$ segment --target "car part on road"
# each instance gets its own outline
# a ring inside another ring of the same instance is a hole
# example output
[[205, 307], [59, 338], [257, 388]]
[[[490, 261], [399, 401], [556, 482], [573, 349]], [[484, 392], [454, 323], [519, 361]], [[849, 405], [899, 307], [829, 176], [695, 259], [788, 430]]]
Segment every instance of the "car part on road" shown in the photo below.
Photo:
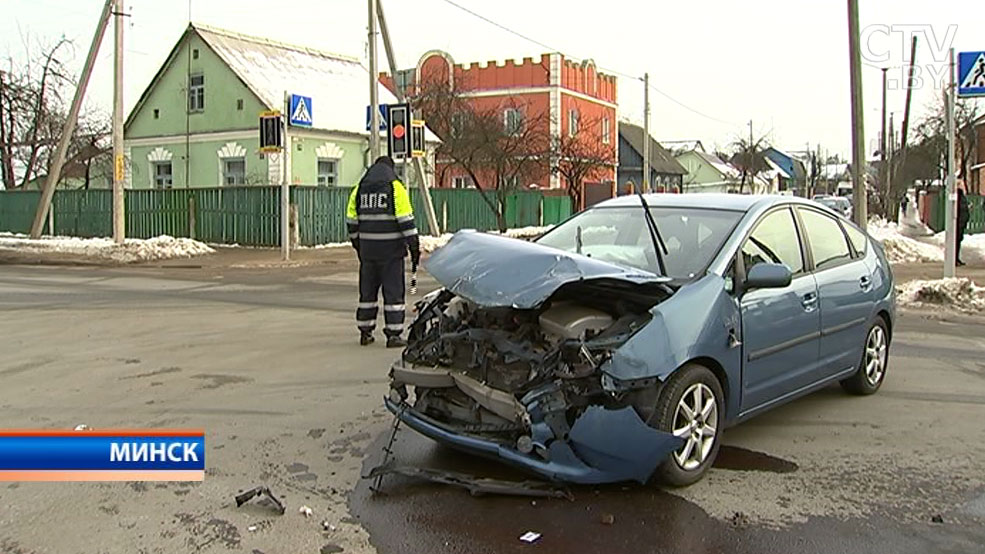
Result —
[[540, 539], [542, 535], [539, 533], [532, 531], [528, 531], [519, 537], [519, 541], [520, 540], [526, 543], [533, 543]]
[[880, 387], [885, 377], [888, 361], [890, 339], [886, 324], [880, 316], [871, 327], [867, 336], [863, 353], [857, 372], [847, 379], [841, 381], [842, 387], [850, 393], [860, 395], [870, 395], [875, 393]]
[[281, 515], [285, 514], [286, 509], [285, 505], [275, 497], [268, 487], [264, 486], [260, 486], [240, 494], [235, 497], [237, 507], [241, 506], [252, 499], [259, 496], [265, 496], [271, 500], [278, 510]]
[[517, 496], [555, 498], [573, 500], [573, 496], [568, 490], [554, 486], [547, 482], [527, 480], [523, 481], [510, 481], [478, 477], [458, 472], [410, 466], [401, 466], [391, 462], [385, 465], [375, 467], [362, 478], [373, 479], [383, 476], [395, 474], [414, 479], [429, 481], [463, 488], [467, 490], [474, 496], [480, 496], [485, 494]]

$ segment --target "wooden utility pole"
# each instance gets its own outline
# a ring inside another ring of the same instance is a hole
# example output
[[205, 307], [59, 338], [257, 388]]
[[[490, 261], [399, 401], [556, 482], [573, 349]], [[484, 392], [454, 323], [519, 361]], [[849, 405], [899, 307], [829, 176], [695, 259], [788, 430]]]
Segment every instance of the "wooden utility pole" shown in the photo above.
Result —
[[42, 189], [42, 193], [31, 229], [31, 237], [36, 239], [41, 236], [43, 228], [57, 184], [60, 178], [68, 148], [75, 129], [85, 93], [102, 39], [104, 35], [115, 0], [106, 0], [98, 22], [97, 26], [72, 103], [69, 113], [63, 127], [56, 150]]
[[369, 65], [370, 121], [369, 146], [371, 162], [380, 156], [379, 109], [378, 91], [377, 44], [377, 0], [368, 0], [368, 45]]
[[904, 119], [902, 125], [900, 151], [899, 159], [896, 163], [896, 168], [894, 172], [895, 180], [905, 176], [904, 170], [906, 162], [907, 153], [908, 133], [910, 122], [910, 112], [912, 100], [913, 81], [915, 69], [915, 64], [917, 49], [917, 35], [912, 36], [911, 48], [910, 65], [908, 71], [906, 86], [907, 89], [904, 112]]
[[895, 203], [891, 197], [890, 174], [888, 167], [887, 144], [887, 78], [888, 68], [882, 68], [882, 104], [881, 129], [879, 137], [880, 143], [880, 153], [881, 163], [880, 167], [881, 185], [885, 187], [885, 191], [883, 197], [888, 205], [885, 208], [885, 216], [891, 220], [896, 218], [891, 217], [892, 211], [892, 207]]
[[852, 164], [854, 219], [856, 223], [864, 229], [867, 223], [867, 193], [865, 184], [866, 166], [862, 86], [860, 37], [858, 13], [858, 0], [848, 0], [850, 55], [851, 104], [852, 110], [852, 143], [853, 147]]
[[[436, 237], [442, 235], [438, 224], [430, 192], [430, 186], [422, 159], [416, 155], [413, 159], [420, 185], [420, 191], [423, 196], [425, 210], [431, 234]], [[403, 104], [406, 100], [405, 91], [397, 83], [397, 71], [396, 60], [392, 46], [381, 0], [376, 0], [376, 7], [379, 25], [390, 70], [395, 85], [397, 100]]]
[[125, 240], [125, 200], [124, 196], [125, 170], [123, 131], [123, 38], [124, 29], [123, 18], [123, 0], [116, 0], [113, 12], [114, 18], [114, 86], [112, 128], [112, 144], [114, 165], [113, 178], [113, 239], [116, 244], [123, 244]]
[[645, 192], [651, 192], [650, 173], [650, 162], [649, 158], [650, 140], [649, 124], [650, 116], [649, 91], [649, 82], [648, 73], [645, 73], [643, 78], [644, 84], [644, 110], [643, 141], [642, 151], [643, 161], [642, 190]]

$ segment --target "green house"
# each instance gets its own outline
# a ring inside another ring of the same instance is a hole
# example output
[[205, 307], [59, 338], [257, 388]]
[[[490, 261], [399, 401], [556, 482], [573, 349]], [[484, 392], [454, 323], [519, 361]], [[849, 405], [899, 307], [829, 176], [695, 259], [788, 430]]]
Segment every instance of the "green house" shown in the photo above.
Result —
[[[125, 150], [129, 162], [128, 187], [136, 189], [281, 184], [285, 164], [289, 181], [296, 185], [353, 186], [367, 167], [368, 139], [365, 120], [369, 72], [355, 59], [191, 23], [132, 110], [125, 124]], [[261, 112], [273, 110], [285, 112], [288, 93], [310, 97], [311, 127], [289, 127], [287, 140], [290, 144], [286, 165], [281, 153], [265, 154], [259, 151], [259, 117]], [[384, 87], [380, 87], [380, 103], [391, 103], [397, 101]]]

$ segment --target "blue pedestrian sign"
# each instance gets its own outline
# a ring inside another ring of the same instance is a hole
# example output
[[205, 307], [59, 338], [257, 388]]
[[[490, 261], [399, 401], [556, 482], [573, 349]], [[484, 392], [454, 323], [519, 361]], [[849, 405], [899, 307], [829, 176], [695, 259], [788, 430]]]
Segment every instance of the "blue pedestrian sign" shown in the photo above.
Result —
[[985, 97], [985, 51], [980, 52], [964, 52], [959, 54], [958, 65], [958, 96], [963, 98], [968, 97]]
[[291, 126], [311, 127], [313, 123], [312, 112], [312, 102], [310, 97], [293, 94], [290, 95], [289, 110], [290, 115], [289, 122]]
[[[384, 132], [387, 128], [388, 110], [389, 106], [386, 104], [379, 104], [378, 106], [380, 115], [379, 120], [379, 130]], [[368, 104], [366, 107], [366, 123], [365, 128], [369, 132], [371, 124], [370, 119], [371, 109]]]

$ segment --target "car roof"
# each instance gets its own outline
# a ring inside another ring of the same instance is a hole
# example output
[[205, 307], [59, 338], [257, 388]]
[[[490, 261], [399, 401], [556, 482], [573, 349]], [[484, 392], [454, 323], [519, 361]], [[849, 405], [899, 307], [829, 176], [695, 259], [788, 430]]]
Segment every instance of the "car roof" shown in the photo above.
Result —
[[[652, 207], [701, 208], [748, 212], [754, 208], [782, 203], [796, 203], [811, 204], [811, 201], [794, 196], [784, 195], [752, 195], [707, 193], [685, 194], [652, 193], [644, 195], [647, 204]], [[596, 207], [640, 206], [640, 200], [638, 195], [627, 195], [600, 202]]]

